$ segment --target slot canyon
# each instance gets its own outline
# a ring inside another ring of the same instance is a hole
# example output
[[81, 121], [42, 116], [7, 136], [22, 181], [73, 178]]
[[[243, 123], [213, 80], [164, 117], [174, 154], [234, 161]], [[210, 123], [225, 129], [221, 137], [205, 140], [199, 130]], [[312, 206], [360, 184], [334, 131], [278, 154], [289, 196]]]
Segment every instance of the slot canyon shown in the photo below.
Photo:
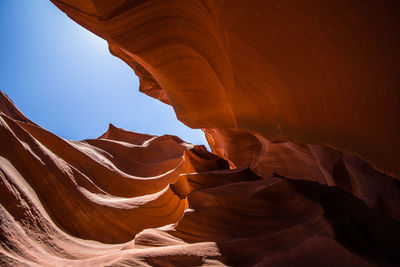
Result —
[[213, 0], [50, 0], [53, 4], [78, 24], [107, 41], [110, 52], [130, 66], [140, 79], [140, 92], [172, 106], [178, 119], [191, 128], [203, 130], [212, 152], [201, 145], [191, 144], [173, 135], [158, 136], [131, 132], [110, 124], [108, 130], [98, 138], [79, 141], [66, 140], [48, 131], [25, 116], [5, 93], [0, 94], [0, 266], [400, 266], [400, 140], [400, 2], [395, 0], [302, 0], [272, 1], [250, 0], [243, 1]]

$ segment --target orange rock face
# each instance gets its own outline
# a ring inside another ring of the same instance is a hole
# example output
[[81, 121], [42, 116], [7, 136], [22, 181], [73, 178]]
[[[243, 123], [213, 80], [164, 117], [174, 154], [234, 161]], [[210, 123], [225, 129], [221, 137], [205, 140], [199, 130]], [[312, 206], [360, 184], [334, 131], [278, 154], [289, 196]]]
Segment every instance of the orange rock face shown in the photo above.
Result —
[[399, 162], [400, 102], [400, 5], [395, 1], [233, 1], [152, 0], [148, 1], [52, 0], [54, 4], [81, 25], [108, 41], [111, 52], [131, 66], [139, 77], [141, 91], [173, 107], [179, 119], [190, 127], [203, 129], [214, 154], [207, 152], [204, 147], [188, 144], [174, 136], [155, 136], [133, 133], [112, 126], [98, 139], [76, 142], [61, 139], [25, 118], [5, 95], [0, 96], [1, 126], [0, 168], [1, 186], [0, 263], [7, 265], [98, 266], [215, 266], [219, 265], [248, 266], [395, 266], [399, 264], [400, 216], [400, 166]]
[[329, 3], [314, 0], [289, 2], [252, 0], [233, 4], [229, 1], [191, 1], [175, 0], [166, 2], [161, 0], [143, 1], [87, 1], [87, 6], [75, 0], [52, 0], [56, 5], [73, 19], [109, 42], [111, 52], [132, 66], [142, 81], [141, 90], [172, 105], [181, 121], [194, 128], [238, 129], [267, 139], [329, 146], [357, 155], [390, 176], [400, 177], [400, 165], [396, 158], [400, 153], [400, 145], [397, 137], [400, 127], [398, 116], [400, 112], [399, 67], [400, 56], [399, 45], [400, 5], [395, 1], [336, 1]]

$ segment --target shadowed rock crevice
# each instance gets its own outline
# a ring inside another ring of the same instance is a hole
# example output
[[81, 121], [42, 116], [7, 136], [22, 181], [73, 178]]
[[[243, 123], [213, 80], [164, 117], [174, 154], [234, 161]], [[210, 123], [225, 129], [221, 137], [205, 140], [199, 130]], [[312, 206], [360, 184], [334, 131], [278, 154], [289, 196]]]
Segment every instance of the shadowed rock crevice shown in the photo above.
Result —
[[[355, 264], [394, 266], [399, 262], [397, 241], [400, 236], [399, 224], [386, 216], [373, 211], [362, 201], [336, 187], [330, 187], [307, 181], [288, 179], [278, 174], [266, 180], [261, 178], [250, 182], [232, 179], [230, 183], [199, 189], [191, 193], [188, 198], [191, 210], [186, 212], [176, 228], [169, 233], [190, 243], [213, 241], [217, 243], [223, 258], [223, 262], [229, 265], [240, 266], [252, 265], [261, 262], [274, 263], [274, 258], [284, 250], [284, 257], [278, 260], [282, 266], [290, 266], [290, 262], [297, 262], [297, 254], [302, 254], [299, 261], [319, 263], [329, 263], [327, 259], [311, 259], [316, 251], [305, 248], [309, 245], [318, 246], [318, 250], [328, 250], [334, 247], [341, 257], [333, 260], [330, 264], [342, 265], [351, 262]], [[237, 173], [227, 171], [225, 175], [237, 176]], [[217, 181], [220, 175], [214, 172], [214, 177]]]
[[350, 193], [354, 192], [353, 191], [351, 183], [348, 172], [346, 168], [345, 163], [341, 160], [339, 160], [334, 166], [332, 175], [335, 183], [336, 185], [337, 186], [346, 191]]
[[331, 225], [334, 232], [335, 239], [348, 249], [366, 259], [378, 265], [384, 263], [388, 266], [393, 265], [400, 262], [398, 251], [397, 241], [400, 236], [400, 224], [391, 219], [372, 210], [362, 201], [336, 187], [329, 187], [320, 185], [312, 182], [296, 180], [290, 180], [291, 184], [297, 191], [313, 201], [320, 203], [324, 211], [324, 216]]

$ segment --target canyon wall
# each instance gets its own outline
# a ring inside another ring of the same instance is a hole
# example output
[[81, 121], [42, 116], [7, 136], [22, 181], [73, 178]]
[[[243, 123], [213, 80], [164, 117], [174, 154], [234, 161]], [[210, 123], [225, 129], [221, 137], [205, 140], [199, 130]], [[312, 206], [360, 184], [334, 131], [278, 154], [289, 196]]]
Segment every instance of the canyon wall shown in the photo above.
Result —
[[25, 118], [5, 95], [1, 96], [2, 125], [1, 142], [2, 212], [0, 261], [5, 264], [73, 265], [204, 266], [230, 265], [237, 266], [343, 266], [395, 266], [400, 263], [398, 252], [400, 232], [400, 165], [397, 157], [400, 153], [398, 135], [400, 128], [400, 4], [395, 1], [259, 1], [139, 0], [97, 1], [51, 0], [54, 4], [79, 24], [106, 40], [112, 54], [126, 62], [140, 78], [140, 91], [173, 107], [179, 120], [193, 128], [202, 128], [214, 154], [172, 136], [159, 137], [129, 132], [110, 125], [108, 131], [97, 139], [74, 142], [61, 139]]
[[127, 62], [141, 79], [141, 91], [172, 105], [179, 119], [192, 128], [230, 129], [243, 131], [273, 141], [289, 141], [306, 144], [322, 145], [349, 152], [367, 161], [377, 169], [392, 176], [400, 178], [400, 164], [395, 160], [400, 151], [397, 135], [400, 129], [398, 117], [400, 113], [399, 66], [400, 57], [399, 44], [400, 8], [397, 1], [335, 1], [331, 3], [316, 0], [302, 1], [236, 1], [200, 1], [195, 0], [151, 1], [87, 1], [53, 0], [56, 5], [78, 23], [108, 41], [112, 53]]

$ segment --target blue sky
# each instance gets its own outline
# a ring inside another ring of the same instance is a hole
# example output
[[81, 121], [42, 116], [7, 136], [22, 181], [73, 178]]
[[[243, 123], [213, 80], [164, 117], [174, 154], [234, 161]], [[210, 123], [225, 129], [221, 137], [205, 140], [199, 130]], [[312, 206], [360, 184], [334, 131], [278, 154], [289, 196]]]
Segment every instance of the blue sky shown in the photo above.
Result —
[[110, 122], [118, 127], [137, 132], [159, 135], [168, 134], [176, 135], [186, 141], [196, 144], [206, 144], [204, 134], [199, 130], [190, 129], [178, 121], [171, 107], [143, 94], [138, 91], [138, 79], [131, 68], [122, 61], [109, 53], [107, 43], [71, 20], [48, 0], [0, 0], [0, 89], [7, 94], [27, 117], [48, 130], [66, 139], [77, 140], [96, 138], [106, 130]]

